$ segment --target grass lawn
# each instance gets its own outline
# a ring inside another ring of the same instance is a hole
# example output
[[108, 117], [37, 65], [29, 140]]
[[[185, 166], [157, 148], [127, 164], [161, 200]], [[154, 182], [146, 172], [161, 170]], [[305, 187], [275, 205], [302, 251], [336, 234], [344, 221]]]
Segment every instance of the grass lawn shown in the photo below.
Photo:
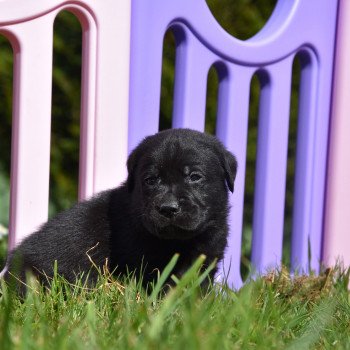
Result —
[[292, 280], [285, 271], [275, 273], [248, 283], [238, 292], [221, 286], [214, 286], [203, 296], [198, 287], [203, 275], [198, 277], [199, 260], [165, 297], [161, 290], [162, 280], [168, 276], [175, 261], [175, 256], [149, 296], [131, 279], [117, 282], [106, 273], [102, 275], [95, 289], [87, 289], [81, 281], [75, 288], [70, 286], [57, 275], [52, 282], [51, 289], [45, 292], [33, 280], [29, 284], [29, 291], [25, 300], [21, 301], [12, 294], [11, 290], [2, 283], [0, 297], [0, 349], [182, 349], [326, 349], [350, 349], [350, 311], [348, 285], [349, 275], [331, 270], [318, 277], [297, 277]]

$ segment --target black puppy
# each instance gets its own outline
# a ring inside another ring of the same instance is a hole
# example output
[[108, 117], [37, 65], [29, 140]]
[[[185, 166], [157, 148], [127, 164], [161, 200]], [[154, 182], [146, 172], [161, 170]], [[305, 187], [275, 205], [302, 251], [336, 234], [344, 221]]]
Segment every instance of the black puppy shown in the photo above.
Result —
[[176, 252], [180, 254], [174, 273], [180, 277], [201, 253], [207, 256], [206, 262], [208, 266], [214, 259], [221, 260], [227, 243], [228, 188], [233, 193], [237, 164], [234, 156], [213, 136], [188, 129], [174, 129], [164, 131], [144, 139], [131, 154], [127, 162], [128, 174], [127, 182], [117, 188], [103, 192], [91, 199], [77, 204], [70, 209], [52, 218], [35, 233], [24, 240], [11, 254], [9, 260], [9, 272], [17, 270], [21, 279], [25, 279], [25, 271], [30, 270], [45, 284], [46, 276], [52, 276], [54, 261], [57, 260], [58, 273], [74, 284], [77, 273], [90, 272], [89, 277], [92, 284], [98, 276], [96, 269], [91, 269], [91, 260], [100, 268], [107, 262], [109, 270], [118, 275], [133, 271], [138, 275], [143, 264], [143, 282], [147, 283], [155, 278], [157, 270], [162, 270]]

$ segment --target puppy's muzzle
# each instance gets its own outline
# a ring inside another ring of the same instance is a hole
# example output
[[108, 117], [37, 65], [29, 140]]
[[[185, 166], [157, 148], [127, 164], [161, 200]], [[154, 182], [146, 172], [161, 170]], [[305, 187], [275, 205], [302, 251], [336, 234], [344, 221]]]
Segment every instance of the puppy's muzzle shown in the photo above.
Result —
[[180, 211], [180, 206], [178, 202], [174, 196], [170, 196], [166, 198], [160, 204], [156, 206], [157, 212], [158, 210], [159, 214], [169, 219], [175, 217]]

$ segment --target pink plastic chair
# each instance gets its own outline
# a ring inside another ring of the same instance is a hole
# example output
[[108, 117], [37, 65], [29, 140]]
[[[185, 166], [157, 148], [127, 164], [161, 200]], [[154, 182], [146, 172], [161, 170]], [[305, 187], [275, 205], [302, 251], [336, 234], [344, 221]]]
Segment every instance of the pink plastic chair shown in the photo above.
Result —
[[50, 143], [53, 31], [53, 23], [56, 16], [61, 10], [68, 10], [77, 16], [82, 26], [83, 34], [83, 63], [82, 82], [79, 199], [87, 198], [96, 192], [118, 185], [126, 177], [125, 161], [127, 154], [127, 134], [130, 28], [130, 1], [88, 0], [83, 1], [43, 0], [34, 1], [20, 0], [6, 0], [0, 2], [0, 33], [9, 39], [12, 45], [14, 54], [14, 80], [13, 125], [11, 169], [10, 224], [9, 248], [11, 248], [39, 225], [47, 220], [48, 212]]
[[350, 60], [350, 2], [347, 0], [340, 0], [339, 9], [337, 44], [334, 83], [330, 142], [329, 155], [328, 178], [328, 183], [326, 207], [324, 240], [323, 251], [323, 261], [327, 266], [331, 266], [337, 263], [341, 263], [345, 267], [350, 267], [350, 231], [349, 227], [350, 211], [350, 68], [349, 64]]

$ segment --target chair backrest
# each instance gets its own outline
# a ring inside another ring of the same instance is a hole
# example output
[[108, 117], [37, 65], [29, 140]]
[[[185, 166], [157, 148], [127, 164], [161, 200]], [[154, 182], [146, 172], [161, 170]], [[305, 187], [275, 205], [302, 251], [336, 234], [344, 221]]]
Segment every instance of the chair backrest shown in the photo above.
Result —
[[219, 91], [216, 129], [218, 138], [237, 156], [239, 167], [234, 193], [231, 197], [232, 207], [230, 218], [231, 233], [224, 268], [230, 282], [239, 287], [242, 282], [240, 274], [240, 261], [245, 175], [249, 95], [251, 78], [256, 72], [260, 78], [261, 86], [253, 227], [252, 262], [259, 273], [281, 263], [283, 234], [287, 153], [291, 87], [291, 75], [293, 59], [299, 54], [301, 62], [301, 68], [294, 204], [291, 261], [292, 268], [307, 272], [310, 268], [318, 272], [321, 256], [328, 133], [337, 8], [337, 0], [301, 0], [279, 1], [270, 19], [259, 33], [247, 41], [241, 41], [231, 36], [220, 27], [213, 17], [204, 0], [154, 0], [150, 1], [132, 0], [131, 43], [130, 107], [129, 116], [129, 151], [144, 137], [158, 130], [161, 80], [162, 48], [164, 35], [169, 28], [174, 32], [176, 43], [176, 60], [172, 126], [204, 130], [207, 77], [210, 67], [215, 65], [219, 76]]
[[14, 54], [13, 131], [12, 139], [9, 247], [13, 246], [47, 220], [48, 214], [50, 146], [52, 71], [53, 26], [56, 15], [63, 10], [68, 10], [77, 16], [81, 24], [83, 33], [80, 160], [79, 173], [79, 199], [84, 199], [101, 190], [116, 186], [126, 178], [125, 160], [127, 156], [128, 85], [129, 79], [130, 25], [130, 1], [89, 0], [69, 2], [62, 0], [45, 0], [30, 2], [26, 0], [6, 0], [0, 2], [0, 33], [9, 39], [12, 45]]

